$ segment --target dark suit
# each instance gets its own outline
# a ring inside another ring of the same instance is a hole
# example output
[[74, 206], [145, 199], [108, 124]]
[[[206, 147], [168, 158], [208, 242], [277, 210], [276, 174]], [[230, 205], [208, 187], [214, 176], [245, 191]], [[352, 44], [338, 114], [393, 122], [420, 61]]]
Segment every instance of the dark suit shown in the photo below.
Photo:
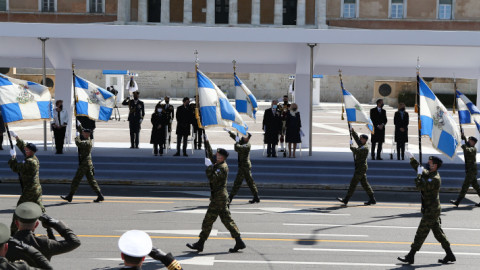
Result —
[[194, 119], [193, 118], [193, 114], [189, 106], [186, 106], [182, 105], [177, 108], [176, 116], [177, 124], [176, 132], [177, 138], [177, 153], [180, 153], [180, 146], [182, 139], [183, 141], [183, 154], [186, 155], [187, 143], [187, 139], [190, 134], [191, 125], [192, 125]]
[[[380, 109], [380, 113], [378, 107], [377, 107], [370, 109], [370, 117], [372, 121], [374, 128], [374, 134], [373, 134], [371, 139], [372, 145], [372, 153], [371, 151], [372, 160], [375, 156], [375, 152], [377, 142], [378, 143], [377, 154], [377, 159], [381, 157], [382, 145], [385, 140], [385, 128], [387, 121], [386, 111], [384, 109]], [[381, 130], [378, 126], [383, 124], [383, 128]]]
[[[399, 111], [397, 111], [394, 116], [395, 134], [395, 141], [397, 145], [397, 159], [400, 159], [400, 155], [403, 161], [404, 158], [405, 146], [406, 141], [407, 143], [408, 141], [408, 131], [409, 119], [409, 115], [405, 110], [403, 113]], [[402, 128], [405, 130], [403, 132], [399, 129]]]
[[272, 110], [274, 109], [270, 108], [265, 110], [262, 126], [264, 129], [265, 134], [264, 135], [264, 143], [267, 144], [267, 152], [268, 156], [276, 156], [275, 147], [278, 143], [280, 134], [282, 130], [282, 123], [281, 112], [277, 109], [274, 114]]
[[129, 109], [129, 115], [128, 117], [130, 133], [131, 147], [138, 148], [139, 142], [139, 135], [141, 127], [141, 120], [142, 122], [145, 114], [144, 104], [141, 100], [127, 99], [122, 102], [122, 105], [128, 105]]

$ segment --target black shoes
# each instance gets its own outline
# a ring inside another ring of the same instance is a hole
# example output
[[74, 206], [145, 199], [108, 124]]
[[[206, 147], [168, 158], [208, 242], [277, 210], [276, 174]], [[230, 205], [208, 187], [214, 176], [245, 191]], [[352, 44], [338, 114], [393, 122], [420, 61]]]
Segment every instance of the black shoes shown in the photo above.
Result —
[[480, 203], [478, 203], [474, 205], [477, 207], [480, 207]]
[[230, 194], [228, 198], [228, 203], [230, 204], [232, 202], [233, 198], [232, 194], [231, 196]]
[[183, 153], [183, 156], [188, 157], [187, 153], [185, 153], [187, 152]]
[[240, 236], [239, 236], [235, 238], [236, 242], [235, 246], [233, 248], [229, 249], [229, 252], [232, 253], [238, 252], [239, 250], [247, 248], [246, 247], [246, 246], [244, 242], [243, 241]]
[[103, 201], [104, 201], [104, 197], [102, 193], [100, 192], [96, 194], [99, 196], [97, 196], [97, 200], [96, 198], [93, 202], [97, 203]]
[[186, 246], [191, 249], [196, 250], [199, 252], [202, 252], [204, 248], [204, 241], [200, 240], [197, 242], [192, 244], [188, 243], [187, 242]]
[[65, 200], [69, 202], [71, 202], [73, 198], [73, 194], [71, 193], [70, 193], [66, 196], [61, 196], [60, 195], [61, 199]]
[[397, 259], [408, 264], [414, 264], [414, 258], [416, 251], [410, 250], [410, 252], [404, 257], [397, 257]]
[[446, 257], [445, 255], [444, 259], [439, 259], [438, 262], [444, 264], [448, 264], [450, 262], [455, 262], [456, 260], [456, 259], [450, 247], [449, 246], [446, 250], [445, 248], [446, 253]]
[[456, 206], [457, 207], [458, 207], [461, 201], [460, 197], [459, 199], [458, 197], [457, 200], [450, 200], [450, 203]]
[[180, 156], [180, 153], [178, 152], [173, 155], [174, 156]]
[[349, 197], [348, 196], [344, 198], [338, 197], [337, 200], [342, 203], [346, 206], [347, 205], [349, 201]]
[[256, 203], [260, 203], [260, 200], [258, 196], [253, 196], [255, 197], [251, 200], [249, 200], [249, 203], [252, 204]]
[[376, 200], [374, 196], [372, 196], [374, 195], [370, 196], [370, 200], [366, 202], [364, 202], [364, 205], [370, 205], [374, 204], [372, 205], [376, 204]]

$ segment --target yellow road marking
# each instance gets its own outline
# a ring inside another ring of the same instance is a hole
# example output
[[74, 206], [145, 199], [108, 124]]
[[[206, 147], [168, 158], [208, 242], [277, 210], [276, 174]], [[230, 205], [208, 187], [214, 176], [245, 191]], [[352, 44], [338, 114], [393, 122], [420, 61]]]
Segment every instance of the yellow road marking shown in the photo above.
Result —
[[[119, 200], [106, 200], [101, 203], [133, 203], [152, 204], [164, 204], [175, 203], [173, 202], [162, 202], [142, 201]], [[64, 200], [50, 200], [46, 199], [48, 200], [43, 200], [41, 201], [48, 202], [65, 202], [66, 204], [68, 203]], [[91, 202], [91, 200], [78, 200], [76, 199], [72, 202]]]

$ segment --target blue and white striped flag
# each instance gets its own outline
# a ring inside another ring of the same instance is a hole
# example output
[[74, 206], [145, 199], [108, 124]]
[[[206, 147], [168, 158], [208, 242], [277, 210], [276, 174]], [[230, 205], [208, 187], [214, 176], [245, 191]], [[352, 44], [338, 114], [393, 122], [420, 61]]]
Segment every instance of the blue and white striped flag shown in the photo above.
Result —
[[456, 155], [456, 150], [461, 140], [460, 132], [455, 122], [453, 117], [435, 95], [424, 81], [418, 75], [417, 79], [419, 84], [420, 100], [421, 135], [430, 137], [433, 147], [451, 159]]
[[12, 78], [0, 73], [0, 106], [4, 122], [8, 123], [25, 120], [29, 120], [50, 119], [52, 110], [51, 101], [51, 96], [48, 87], [33, 82]]
[[237, 110], [240, 114], [244, 114], [248, 115], [252, 119], [256, 120], [256, 114], [258, 107], [257, 101], [255, 97], [244, 83], [240, 79], [235, 73], [234, 77], [236, 89], [236, 98], [235, 105]]
[[74, 77], [75, 79], [74, 85], [76, 94], [76, 114], [86, 116], [94, 120], [107, 121], [110, 119], [113, 109], [115, 101], [114, 95], [106, 90], [84, 79], [75, 75]]
[[344, 89], [342, 89], [344, 102], [346, 111], [347, 119], [348, 123], [365, 123], [372, 134], [374, 134], [374, 131], [373, 124], [370, 118], [364, 110], [362, 106], [361, 105], [351, 93]]
[[462, 93], [458, 91], [456, 91], [457, 104], [458, 106], [459, 120], [460, 124], [475, 124], [477, 128], [477, 129], [480, 133], [480, 110]]
[[197, 74], [198, 90], [201, 119], [202, 124], [204, 127], [213, 126], [230, 127], [234, 128], [244, 135], [247, 135], [248, 126], [246, 125], [237, 111], [230, 103], [224, 94], [215, 84], [215, 83], [199, 70], [197, 70]]

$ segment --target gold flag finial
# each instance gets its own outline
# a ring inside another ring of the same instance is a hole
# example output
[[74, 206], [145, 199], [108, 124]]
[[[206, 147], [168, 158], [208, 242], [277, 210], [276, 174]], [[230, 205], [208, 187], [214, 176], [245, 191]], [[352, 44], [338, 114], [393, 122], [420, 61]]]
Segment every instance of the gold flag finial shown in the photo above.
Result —
[[232, 61], [234, 72], [235, 74], [236, 72], [236, 65], [237, 61], [235, 60]]
[[194, 51], [195, 59], [195, 64], [198, 68], [199, 64], [198, 51], [198, 50], [195, 49]]

